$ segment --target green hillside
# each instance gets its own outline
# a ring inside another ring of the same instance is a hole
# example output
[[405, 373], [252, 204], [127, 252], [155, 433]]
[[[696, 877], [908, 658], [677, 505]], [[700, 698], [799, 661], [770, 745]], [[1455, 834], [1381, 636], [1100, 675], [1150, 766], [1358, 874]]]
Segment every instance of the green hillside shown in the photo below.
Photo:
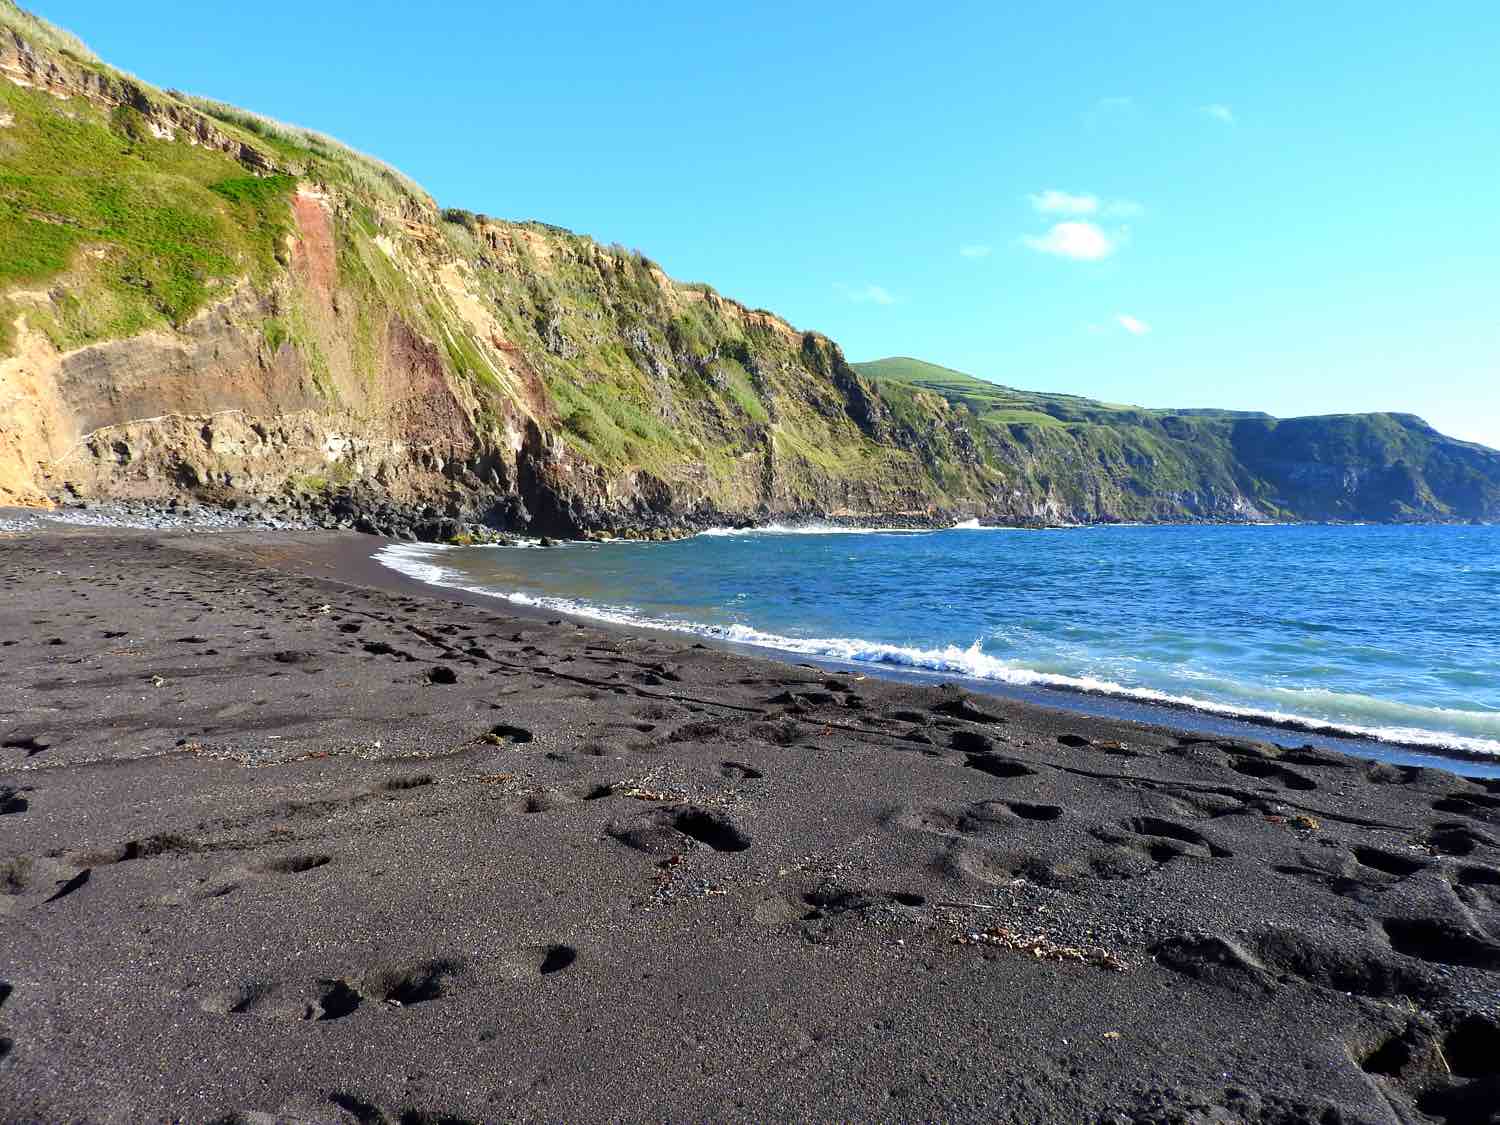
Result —
[[1177, 411], [1148, 409], [1129, 405], [1112, 404], [1073, 395], [1021, 390], [1005, 386], [955, 370], [908, 357], [892, 357], [852, 365], [856, 371], [874, 380], [909, 384], [934, 391], [954, 405], [963, 405], [980, 417], [998, 421], [1049, 422], [1089, 422], [1112, 423], [1138, 415], [1228, 418], [1270, 417], [1263, 414], [1201, 409]]
[[1197, 408], [1174, 410], [1105, 403], [1077, 396], [1014, 389], [911, 357], [893, 357], [852, 365], [890, 396], [918, 390], [934, 393], [970, 414], [994, 449], [1049, 440], [1073, 447], [1060, 450], [1065, 462], [1074, 454], [1107, 468], [1107, 450], [1117, 442], [1131, 463], [1130, 490], [1159, 495], [1204, 483], [1215, 489], [1229, 483], [1266, 516], [1277, 518], [1360, 519], [1414, 519], [1426, 511], [1473, 518], [1490, 518], [1500, 493], [1495, 474], [1500, 453], [1446, 437], [1413, 415], [1388, 413], [1331, 415], [1280, 420], [1268, 414]]
[[202, 97], [156, 88], [108, 66], [73, 37], [0, 0], [0, 503], [119, 496], [253, 502], [290, 493], [346, 497], [349, 488], [434, 524], [435, 514], [539, 531], [668, 535], [711, 523], [807, 518], [940, 523], [976, 517], [1007, 523], [1294, 519], [1500, 519], [1500, 454], [1447, 439], [1406, 414], [1278, 420], [1263, 414], [1152, 410], [1002, 386], [910, 358], [849, 365], [836, 342], [698, 284], [674, 281], [643, 253], [538, 222], [514, 222], [438, 205], [401, 173], [324, 135]]

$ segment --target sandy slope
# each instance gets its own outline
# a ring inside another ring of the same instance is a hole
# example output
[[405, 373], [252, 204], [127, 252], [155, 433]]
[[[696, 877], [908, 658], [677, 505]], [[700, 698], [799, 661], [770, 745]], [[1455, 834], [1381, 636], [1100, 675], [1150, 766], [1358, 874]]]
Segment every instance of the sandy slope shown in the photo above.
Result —
[[0, 541], [0, 1119], [17, 1120], [863, 1119], [1277, 1121], [1493, 1121], [1500, 1088], [1500, 784], [1251, 743], [1223, 742], [713, 652], [674, 638], [605, 630], [417, 595], [390, 574], [385, 592], [318, 576], [374, 580], [367, 538], [75, 532]]

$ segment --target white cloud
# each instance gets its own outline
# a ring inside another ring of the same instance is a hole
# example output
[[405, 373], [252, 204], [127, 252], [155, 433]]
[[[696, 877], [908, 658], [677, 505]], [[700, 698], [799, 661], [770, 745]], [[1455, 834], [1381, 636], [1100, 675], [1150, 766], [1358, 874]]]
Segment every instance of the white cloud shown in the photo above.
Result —
[[1199, 112], [1205, 116], [1224, 124], [1234, 124], [1236, 119], [1232, 110], [1228, 105], [1221, 103], [1210, 103], [1199, 107]]
[[1140, 203], [1127, 199], [1104, 199], [1091, 193], [1071, 193], [1055, 189], [1049, 189], [1028, 196], [1030, 203], [1037, 212], [1046, 214], [1085, 215], [1099, 214], [1114, 217], [1139, 217], [1146, 210]]
[[958, 253], [963, 257], [973, 259], [985, 258], [991, 255], [992, 249], [989, 245], [981, 244], [964, 244], [959, 247]]
[[1029, 247], [1039, 252], [1081, 261], [1096, 261], [1108, 257], [1116, 248], [1116, 243], [1108, 234], [1092, 223], [1084, 221], [1068, 221], [1055, 224], [1046, 234], [1038, 237], [1027, 237], [1022, 240]]
[[1118, 313], [1115, 318], [1118, 324], [1126, 331], [1135, 336], [1143, 336], [1151, 332], [1151, 326], [1138, 318], [1124, 313]]
[[1097, 211], [1100, 205], [1099, 199], [1091, 194], [1074, 194], [1054, 189], [1049, 189], [1029, 197], [1033, 208], [1039, 212], [1049, 214], [1091, 214]]
[[897, 302], [897, 298], [887, 290], [879, 285], [870, 284], [854, 287], [839, 283], [835, 287], [856, 303], [871, 303], [883, 305], [891, 305]]

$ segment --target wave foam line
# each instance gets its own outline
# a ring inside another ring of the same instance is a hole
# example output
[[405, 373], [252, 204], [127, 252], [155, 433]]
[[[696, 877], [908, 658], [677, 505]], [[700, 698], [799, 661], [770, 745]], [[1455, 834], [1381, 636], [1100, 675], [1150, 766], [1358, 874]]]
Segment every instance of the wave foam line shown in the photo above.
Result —
[[1028, 528], [1006, 525], [997, 525], [983, 524], [976, 518], [957, 523], [945, 530], [956, 531], [1013, 532], [1025, 532], [1035, 530], [1067, 530], [1062, 528]]
[[883, 534], [916, 534], [929, 533], [937, 529], [920, 527], [851, 527], [831, 524], [815, 523], [792, 525], [774, 523], [760, 526], [744, 528], [708, 528], [696, 534], [703, 537], [745, 537], [761, 535], [860, 535]]
[[[376, 561], [425, 583], [625, 627], [655, 629], [845, 663], [881, 665], [914, 672], [951, 675], [1021, 687], [1044, 687], [1197, 712], [1309, 733], [1356, 738], [1431, 750], [1442, 750], [1482, 759], [1500, 757], [1500, 740], [1400, 725], [1375, 726], [1319, 719], [1268, 708], [1247, 707], [1142, 687], [1132, 687], [1099, 678], [1043, 672], [1013, 665], [981, 651], [979, 640], [966, 649], [953, 645], [928, 650], [854, 638], [798, 638], [762, 631], [746, 625], [713, 625], [650, 617], [631, 607], [604, 607], [557, 596], [507, 592], [463, 583], [461, 573], [421, 557], [435, 549], [428, 545], [391, 544], [373, 555]], [[1413, 708], [1456, 718], [1469, 713]]]

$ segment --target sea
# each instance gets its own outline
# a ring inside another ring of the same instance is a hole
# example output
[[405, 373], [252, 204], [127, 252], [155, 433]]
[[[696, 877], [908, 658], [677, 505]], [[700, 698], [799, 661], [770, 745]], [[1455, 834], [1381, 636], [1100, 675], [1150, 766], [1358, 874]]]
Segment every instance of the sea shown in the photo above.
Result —
[[600, 621], [667, 630], [789, 658], [895, 676], [949, 681], [1076, 710], [1232, 733], [1272, 730], [1276, 741], [1388, 748], [1377, 756], [1420, 762], [1466, 760], [1469, 773], [1500, 775], [1500, 526], [1109, 526], [1030, 530], [965, 525], [943, 530], [851, 529], [823, 526], [712, 530], [677, 542], [568, 542], [547, 549], [392, 544], [376, 554], [380, 562], [425, 582]]

